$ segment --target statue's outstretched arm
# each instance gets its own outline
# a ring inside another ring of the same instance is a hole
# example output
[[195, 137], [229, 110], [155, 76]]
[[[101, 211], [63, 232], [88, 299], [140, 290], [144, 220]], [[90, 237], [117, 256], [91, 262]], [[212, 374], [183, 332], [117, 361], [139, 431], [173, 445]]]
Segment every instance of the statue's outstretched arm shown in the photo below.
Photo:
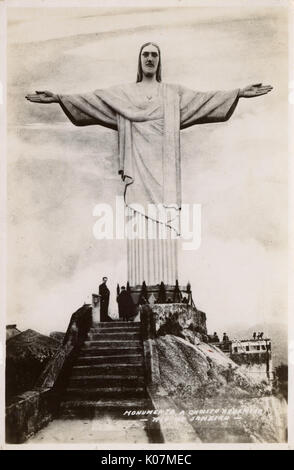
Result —
[[251, 98], [260, 96], [268, 93], [274, 88], [270, 85], [262, 85], [262, 83], [257, 83], [244, 88], [226, 91], [199, 92], [180, 87], [181, 105], [181, 128], [183, 129], [192, 125], [198, 124], [227, 121], [232, 115], [240, 98]]
[[34, 103], [43, 104], [58, 103], [66, 115], [74, 125], [78, 126], [99, 125], [117, 130], [117, 116], [115, 111], [110, 108], [107, 104], [103, 102], [95, 92], [90, 93], [65, 95], [63, 94], [56, 94], [47, 90], [43, 91], [36, 91], [35, 93], [26, 95], [27, 100]]

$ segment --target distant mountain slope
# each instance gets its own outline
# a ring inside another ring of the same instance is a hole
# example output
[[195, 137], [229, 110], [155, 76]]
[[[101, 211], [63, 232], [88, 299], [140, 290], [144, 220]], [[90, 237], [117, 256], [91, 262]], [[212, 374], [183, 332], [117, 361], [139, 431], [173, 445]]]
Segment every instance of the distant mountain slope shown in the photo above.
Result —
[[52, 332], [50, 332], [49, 337], [54, 339], [58, 341], [58, 342], [62, 344], [65, 336], [65, 333], [64, 332], [54, 331]]

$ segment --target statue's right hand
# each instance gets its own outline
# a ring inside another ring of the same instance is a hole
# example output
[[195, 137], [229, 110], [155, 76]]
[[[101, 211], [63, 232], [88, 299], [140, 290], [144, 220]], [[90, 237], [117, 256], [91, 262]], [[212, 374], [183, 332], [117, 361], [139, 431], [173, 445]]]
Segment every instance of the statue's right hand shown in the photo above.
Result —
[[35, 93], [26, 95], [25, 98], [29, 101], [36, 103], [46, 104], [51, 103], [58, 103], [58, 96], [55, 94], [47, 90], [43, 91], [36, 91]]

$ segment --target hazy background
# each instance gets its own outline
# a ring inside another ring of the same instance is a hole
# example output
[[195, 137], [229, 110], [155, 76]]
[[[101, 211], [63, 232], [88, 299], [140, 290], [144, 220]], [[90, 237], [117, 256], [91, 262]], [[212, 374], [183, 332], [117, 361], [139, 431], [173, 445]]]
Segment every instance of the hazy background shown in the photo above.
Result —
[[44, 333], [66, 329], [71, 314], [96, 291], [103, 275], [108, 275], [112, 298], [111, 311], [116, 314], [115, 286], [126, 282], [126, 241], [96, 241], [91, 233], [95, 219], [92, 215], [93, 207], [100, 202], [114, 203], [115, 195], [122, 195], [123, 188], [117, 173], [117, 133], [100, 127], [76, 128], [68, 121], [58, 105], [38, 105], [27, 102], [23, 97], [30, 91], [46, 89], [61, 93], [83, 92], [135, 80], [138, 49], [142, 43], [151, 40], [159, 43], [162, 50], [163, 80], [200, 90], [236, 88], [262, 81], [275, 87], [271, 94], [255, 99], [241, 100], [231, 120], [225, 123], [196, 126], [181, 132], [183, 202], [202, 203], [202, 245], [198, 251], [180, 252], [180, 283], [191, 282], [196, 306], [207, 313], [209, 331], [233, 331], [240, 324], [250, 327], [256, 325], [285, 324], [287, 312], [287, 82], [288, 77], [287, 38], [287, 10], [283, 8], [200, 8], [103, 9], [73, 8], [9, 9], [8, 42], [8, 241], [8, 323], [16, 323], [20, 329], [31, 328]]

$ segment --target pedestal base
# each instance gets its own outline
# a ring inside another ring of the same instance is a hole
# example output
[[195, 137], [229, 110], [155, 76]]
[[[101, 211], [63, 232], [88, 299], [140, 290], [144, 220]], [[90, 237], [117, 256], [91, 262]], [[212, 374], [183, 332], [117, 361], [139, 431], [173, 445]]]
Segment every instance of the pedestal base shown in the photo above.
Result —
[[[160, 289], [160, 284], [155, 285], [146, 285], [147, 293], [147, 300], [150, 305], [152, 305], [158, 302], [159, 295]], [[166, 303], [170, 303], [174, 302], [174, 295], [176, 287], [175, 285], [164, 284], [166, 299]], [[137, 305], [139, 301], [142, 290], [142, 285], [136, 285], [130, 287], [130, 291], [134, 304]], [[191, 295], [191, 291], [187, 291], [187, 287], [179, 286], [179, 290], [181, 294], [183, 301], [185, 298], [188, 304], [189, 296]]]

